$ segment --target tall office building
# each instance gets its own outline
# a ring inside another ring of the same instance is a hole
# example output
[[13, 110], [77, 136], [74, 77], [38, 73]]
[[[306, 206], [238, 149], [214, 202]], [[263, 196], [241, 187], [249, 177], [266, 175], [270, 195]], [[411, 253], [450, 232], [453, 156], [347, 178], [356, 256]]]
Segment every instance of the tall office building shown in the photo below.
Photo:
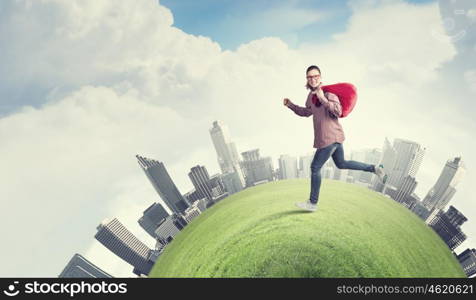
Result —
[[415, 177], [422, 162], [425, 151], [425, 148], [423, 148], [417, 143], [412, 141], [401, 139], [394, 139], [393, 147], [397, 154], [396, 160], [392, 170], [390, 172], [388, 180], [386, 184], [394, 187], [398, 189], [403, 182], [403, 180], [406, 176], [410, 176]]
[[104, 221], [97, 227], [97, 231], [95, 238], [102, 244], [111, 251], [128, 263], [133, 266], [136, 271], [146, 275], [149, 273], [154, 263], [149, 260], [150, 249], [135, 236], [121, 223], [115, 218], [113, 219]]
[[463, 269], [468, 277], [472, 276], [472, 275], [476, 274], [476, 249], [472, 248], [474, 249], [467, 249], [458, 255], [457, 257]]
[[226, 191], [230, 195], [238, 192], [242, 190], [243, 190], [244, 187], [241, 181], [237, 172], [232, 172], [234, 173], [230, 173], [222, 174], [221, 178]]
[[298, 176], [297, 160], [296, 157], [291, 156], [287, 155], [281, 155], [279, 159], [280, 180], [281, 179], [290, 179], [297, 178]]
[[465, 168], [463, 162], [461, 161], [461, 157], [456, 157], [452, 160], [448, 160], [445, 165], [435, 185], [431, 188], [426, 196], [423, 201], [423, 203], [429, 210], [438, 209], [444, 209], [454, 195], [456, 191], [455, 187], [461, 180], [461, 178], [465, 172]]
[[[228, 127], [220, 121], [214, 121], [211, 129], [209, 130], [213, 144], [217, 154], [217, 160], [223, 174], [228, 173], [237, 172], [241, 173], [240, 169], [235, 167], [239, 165], [239, 157], [238, 152], [235, 144], [231, 140], [231, 139]], [[243, 177], [242, 173], [240, 177]]]
[[99, 268], [95, 265], [79, 254], [75, 254], [58, 277], [61, 278], [112, 278], [112, 276]]
[[150, 235], [155, 238], [155, 231], [157, 228], [159, 223], [165, 218], [169, 215], [160, 203], [154, 203], [143, 212], [143, 216], [138, 220], [139, 225]]
[[[365, 150], [360, 150], [356, 151], [352, 151], [350, 155], [350, 160], [358, 161], [361, 162], [365, 162], [366, 154], [367, 151]], [[358, 170], [348, 170], [348, 175], [352, 176], [353, 177], [355, 181], [359, 181], [362, 171]], [[334, 162], [333, 167], [337, 168]], [[331, 159], [329, 160], [332, 160], [332, 156]]]
[[194, 189], [190, 191], [183, 195], [187, 200], [188, 203], [192, 203], [198, 200], [205, 199], [200, 192]]
[[[180, 231], [183, 227], [179, 226], [176, 220], [173, 215], [171, 215], [162, 221], [162, 222], [156, 230], [155, 234], [157, 238], [157, 240], [161, 242], [162, 244], [166, 244], [170, 243], [173, 239]], [[186, 211], [184, 215], [188, 215]]]
[[216, 175], [212, 175], [209, 181], [209, 185], [211, 189], [213, 200], [217, 200], [218, 198], [222, 199], [229, 194], [226, 191], [226, 189], [222, 179], [222, 175], [220, 174], [214, 174]]
[[413, 206], [411, 209], [412, 212], [419, 217], [424, 221], [426, 221], [429, 217], [431, 213], [422, 203], [422, 201], [417, 201]]
[[[373, 149], [369, 149], [365, 150], [364, 155], [364, 159], [362, 162], [373, 165], [378, 165], [382, 157], [382, 151], [379, 149], [375, 148]], [[376, 176], [375, 174], [371, 172], [367, 172], [359, 171], [358, 176], [358, 181], [369, 184], [373, 181], [373, 177], [377, 177]]]
[[299, 157], [299, 166], [298, 177], [301, 178], [310, 178], [310, 167], [314, 156], [312, 153], [307, 155]]
[[428, 224], [443, 240], [448, 246], [452, 251], [457, 247], [466, 239], [466, 235], [461, 231], [460, 227], [467, 219], [462, 213], [452, 206], [450, 208], [445, 214], [440, 210], [436, 215], [436, 216], [429, 221]]
[[161, 198], [172, 212], [179, 214], [184, 213], [187, 208], [190, 204], [181, 194], [172, 180], [165, 167], [163, 163], [155, 160], [143, 157], [136, 155], [139, 164], [149, 179], [155, 189]]
[[207, 170], [204, 166], [200, 166], [198, 165], [196, 166], [191, 168], [191, 170], [188, 175], [192, 182], [194, 186], [196, 191], [198, 191], [200, 196], [206, 198], [210, 200], [213, 200], [212, 192], [212, 188], [210, 182], [210, 178]]
[[[384, 143], [382, 150], [382, 157], [380, 162], [384, 167], [384, 169], [389, 177], [395, 165], [397, 158], [397, 152], [388, 139], [389, 138], [385, 138]], [[372, 180], [372, 189], [379, 192], [383, 192], [384, 186], [378, 178], [377, 176], [374, 176]]]
[[403, 180], [402, 184], [400, 186], [396, 191], [395, 197], [394, 200], [401, 203], [405, 202], [405, 201], [409, 195], [410, 196], [415, 191], [417, 184], [417, 182], [414, 177], [410, 176], [406, 176]]
[[412, 194], [406, 196], [400, 203], [404, 206], [408, 208], [409, 210], [413, 210], [413, 209], [417, 204], [421, 202], [419, 197], [414, 193], [410, 193]]
[[259, 153], [259, 149], [242, 152], [243, 159], [244, 159], [241, 163], [245, 174], [246, 186], [252, 186], [264, 182], [274, 180], [274, 170], [272, 161], [271, 157], [267, 157], [261, 158]]
[[449, 222], [455, 226], [460, 226], [465, 222], [468, 220], [461, 212], [454, 207], [452, 206], [450, 206], [450, 207], [445, 214], [448, 219]]

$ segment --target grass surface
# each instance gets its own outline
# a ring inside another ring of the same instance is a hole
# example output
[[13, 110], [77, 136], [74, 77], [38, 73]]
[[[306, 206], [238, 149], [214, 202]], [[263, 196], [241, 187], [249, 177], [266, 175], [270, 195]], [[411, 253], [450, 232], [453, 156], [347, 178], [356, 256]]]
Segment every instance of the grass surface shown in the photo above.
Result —
[[149, 277], [466, 277], [458, 262], [446, 245], [433, 230], [407, 209], [394, 201], [366, 188], [338, 181], [324, 179], [317, 211], [312, 213], [303, 211], [294, 206], [294, 202], [308, 199], [310, 181], [302, 179], [273, 182], [244, 190], [221, 201], [195, 219], [168, 245], [150, 273]]

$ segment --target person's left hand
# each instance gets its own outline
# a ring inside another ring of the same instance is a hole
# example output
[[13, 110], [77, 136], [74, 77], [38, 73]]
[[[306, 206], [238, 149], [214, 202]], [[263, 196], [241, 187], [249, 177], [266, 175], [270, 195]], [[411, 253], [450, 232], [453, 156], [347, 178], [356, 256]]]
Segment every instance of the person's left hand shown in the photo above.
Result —
[[324, 93], [321, 87], [322, 86], [322, 82], [320, 83], [319, 83], [315, 90], [311, 93], [316, 94], [319, 100], [325, 98]]

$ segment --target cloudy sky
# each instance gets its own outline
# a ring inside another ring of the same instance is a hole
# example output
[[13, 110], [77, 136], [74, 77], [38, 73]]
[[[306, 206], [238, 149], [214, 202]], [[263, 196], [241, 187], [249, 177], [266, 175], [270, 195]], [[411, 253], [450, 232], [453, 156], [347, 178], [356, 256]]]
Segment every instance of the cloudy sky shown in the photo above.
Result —
[[359, 101], [351, 116], [342, 120], [346, 136], [345, 153], [366, 148], [381, 148], [385, 137], [410, 139], [420, 143], [427, 151], [417, 177], [417, 194], [422, 198], [435, 182], [447, 160], [461, 155], [467, 170], [451, 203], [470, 219], [462, 228], [470, 238], [456, 252], [476, 246], [476, 214], [471, 184], [475, 182], [476, 159], [472, 157], [476, 144], [473, 136], [476, 126], [473, 116], [476, 106], [476, 8], [473, 0], [437, 1], [388, 0], [316, 1], [303, 0], [285, 1], [181, 1], [164, 0], [112, 1], [10, 0], [0, 2], [0, 108], [0, 211], [2, 244], [0, 277], [56, 277], [75, 253], [80, 253], [113, 276], [133, 276], [131, 268], [94, 240], [97, 225], [105, 218], [116, 217], [149, 246], [155, 243], [137, 224], [137, 220], [148, 206], [159, 199], [134, 158], [137, 154], [163, 161], [182, 194], [193, 188], [187, 174], [193, 165], [204, 164], [212, 175], [219, 171], [215, 153], [208, 131], [215, 119], [227, 124], [240, 152], [255, 148], [276, 160], [282, 154], [301, 155], [314, 152], [311, 118], [300, 118], [282, 106], [282, 98], [287, 97], [302, 106], [306, 96], [304, 71], [311, 63], [321, 66], [324, 83], [353, 82], [359, 90]]

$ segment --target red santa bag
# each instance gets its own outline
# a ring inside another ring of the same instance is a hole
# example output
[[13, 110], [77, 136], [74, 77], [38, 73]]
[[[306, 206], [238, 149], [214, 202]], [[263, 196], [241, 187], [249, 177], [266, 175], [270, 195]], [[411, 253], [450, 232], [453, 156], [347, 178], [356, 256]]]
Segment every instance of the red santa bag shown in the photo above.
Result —
[[340, 117], [346, 117], [353, 109], [357, 101], [357, 93], [356, 88], [353, 84], [349, 83], [338, 83], [336, 84], [322, 86], [321, 89], [325, 92], [329, 92], [337, 95], [340, 101], [342, 108], [342, 113]]

